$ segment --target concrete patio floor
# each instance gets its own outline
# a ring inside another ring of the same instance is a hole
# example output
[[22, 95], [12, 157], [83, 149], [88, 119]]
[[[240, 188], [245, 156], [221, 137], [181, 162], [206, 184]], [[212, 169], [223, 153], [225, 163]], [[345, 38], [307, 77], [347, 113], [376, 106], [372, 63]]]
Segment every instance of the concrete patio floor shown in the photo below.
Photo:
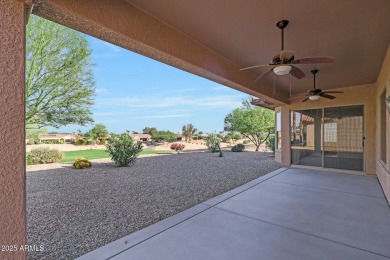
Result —
[[372, 177], [334, 173], [317, 170], [287, 169], [279, 169], [226, 193], [216, 197], [176, 215], [141, 230], [82, 256], [78, 259], [390, 259], [390, 209], [377, 179]]

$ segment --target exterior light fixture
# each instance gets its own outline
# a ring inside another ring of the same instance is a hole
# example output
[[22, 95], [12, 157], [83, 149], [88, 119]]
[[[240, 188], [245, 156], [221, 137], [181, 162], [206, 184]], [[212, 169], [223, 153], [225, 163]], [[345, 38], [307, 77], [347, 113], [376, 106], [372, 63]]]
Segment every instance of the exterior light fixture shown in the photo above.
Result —
[[320, 95], [313, 95], [308, 98], [313, 101], [318, 100], [320, 99]]
[[390, 96], [386, 98], [385, 102], [388, 112], [390, 113]]
[[273, 69], [273, 70], [275, 74], [280, 76], [281, 75], [285, 75], [289, 74], [292, 68], [291, 66], [287, 65], [280, 65], [282, 66], [278, 66]]

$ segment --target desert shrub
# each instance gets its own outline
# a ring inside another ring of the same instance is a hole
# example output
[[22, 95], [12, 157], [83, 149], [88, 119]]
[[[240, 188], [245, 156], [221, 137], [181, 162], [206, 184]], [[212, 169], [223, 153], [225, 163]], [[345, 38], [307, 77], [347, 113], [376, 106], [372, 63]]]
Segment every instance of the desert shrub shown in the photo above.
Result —
[[77, 146], [81, 145], [85, 145], [86, 143], [87, 142], [83, 139], [78, 139], [77, 141], [76, 139], [75, 145]]
[[39, 147], [31, 150], [27, 157], [27, 164], [31, 165], [36, 164], [56, 163], [60, 162], [63, 158], [63, 152], [57, 149], [51, 149], [47, 147]]
[[238, 133], [233, 133], [231, 136], [232, 139], [234, 143], [241, 139], [243, 137]]
[[223, 139], [224, 142], [229, 142], [233, 139], [232, 138], [230, 134], [226, 134]]
[[34, 145], [35, 143], [36, 142], [32, 139], [28, 139], [27, 143], [25, 144], [30, 145]]
[[99, 139], [99, 144], [104, 145], [106, 145], [107, 144], [106, 139]]
[[172, 150], [176, 150], [174, 151], [178, 152], [182, 151], [185, 147], [185, 145], [183, 144], [178, 143], [175, 143], [171, 144], [170, 149]]
[[250, 140], [245, 140], [244, 139], [243, 144], [247, 144], [251, 142]]
[[220, 145], [221, 139], [214, 134], [210, 134], [208, 138], [206, 140], [206, 145], [208, 148], [212, 153], [220, 151]]
[[95, 143], [91, 140], [87, 140], [85, 143], [86, 145], [90, 145]]
[[246, 147], [242, 144], [237, 144], [233, 146], [231, 150], [233, 152], [242, 152], [245, 148]]
[[74, 161], [73, 166], [77, 169], [83, 169], [92, 167], [92, 162], [84, 158], [76, 158], [75, 163]]
[[130, 165], [135, 164], [138, 155], [142, 150], [142, 142], [134, 143], [133, 139], [127, 134], [123, 134], [118, 137], [110, 138], [106, 147], [108, 152], [112, 159], [117, 165], [122, 167]]
[[275, 135], [270, 135], [266, 141], [266, 144], [267, 148], [268, 148], [273, 151], [274, 154], [275, 152]]

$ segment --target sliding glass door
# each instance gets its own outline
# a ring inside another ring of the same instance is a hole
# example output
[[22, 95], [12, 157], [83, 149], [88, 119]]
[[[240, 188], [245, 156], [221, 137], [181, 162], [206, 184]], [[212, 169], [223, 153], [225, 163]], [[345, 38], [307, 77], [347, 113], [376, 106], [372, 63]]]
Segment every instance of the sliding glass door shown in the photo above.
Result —
[[323, 109], [312, 109], [310, 110], [300, 110], [291, 112], [291, 146], [292, 164], [322, 167], [322, 126]]
[[310, 166], [363, 171], [363, 147], [364, 143], [363, 126], [363, 106], [350, 106], [346, 107], [341, 107], [301, 110], [291, 111], [291, 157], [292, 164]]
[[363, 144], [364, 140], [363, 131], [363, 106], [350, 106], [346, 107], [324, 108], [324, 140], [323, 144], [324, 150], [324, 167], [329, 168], [346, 169], [350, 170], [363, 171]]

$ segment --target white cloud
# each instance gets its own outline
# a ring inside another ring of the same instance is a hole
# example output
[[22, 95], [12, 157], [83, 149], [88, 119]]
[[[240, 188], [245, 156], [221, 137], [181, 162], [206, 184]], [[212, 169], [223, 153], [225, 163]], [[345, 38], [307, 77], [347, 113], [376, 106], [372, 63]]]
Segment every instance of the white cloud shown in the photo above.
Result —
[[218, 87], [213, 87], [213, 90], [229, 90], [229, 88], [224, 86], [216, 86]]
[[235, 108], [240, 106], [242, 97], [241, 95], [217, 95], [219, 96], [207, 97], [195, 97], [180, 96], [163, 98], [155, 97], [135, 97], [113, 98], [101, 100], [100, 105], [117, 105], [129, 107], [133, 108], [137, 107], [150, 108], [159, 108], [181, 106], [193, 106], [215, 108], [221, 107], [226, 108]]

